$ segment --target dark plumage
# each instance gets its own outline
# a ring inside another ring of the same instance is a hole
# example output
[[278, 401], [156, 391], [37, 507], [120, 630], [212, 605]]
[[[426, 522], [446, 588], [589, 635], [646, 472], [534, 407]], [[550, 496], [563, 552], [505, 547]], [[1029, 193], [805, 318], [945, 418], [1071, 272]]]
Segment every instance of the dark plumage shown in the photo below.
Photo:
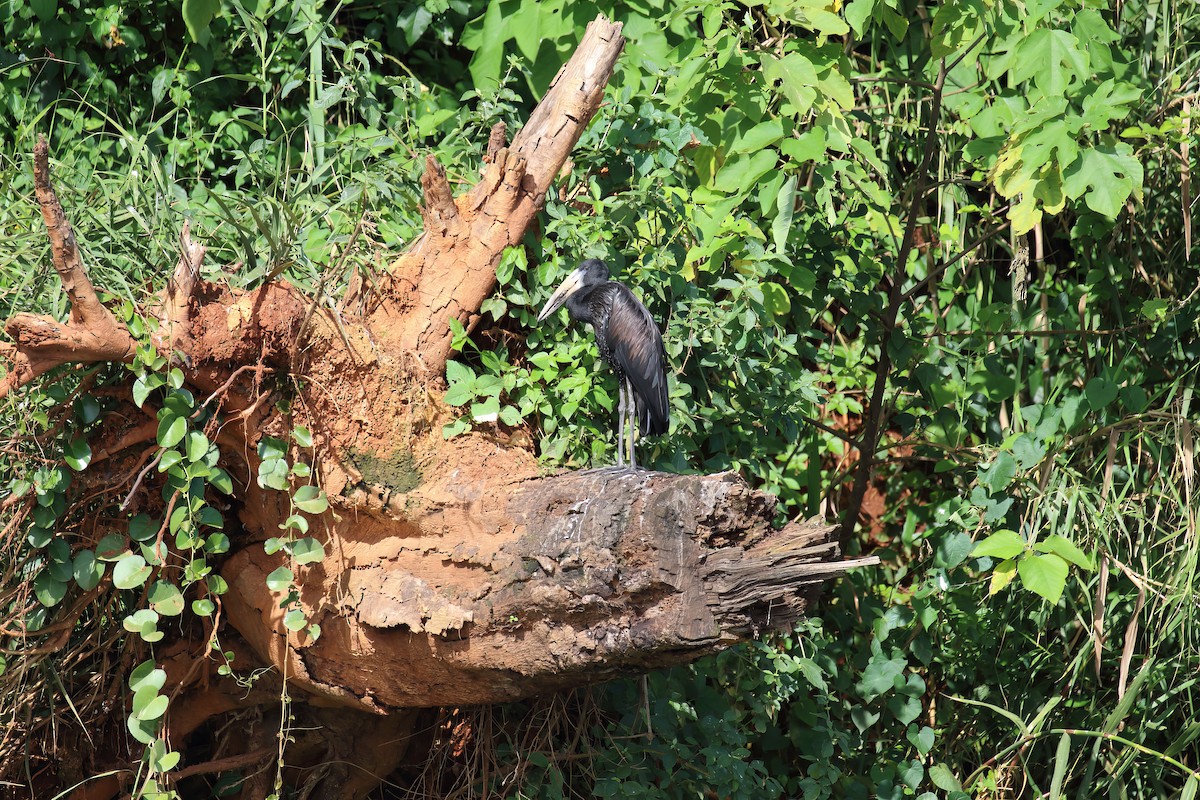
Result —
[[668, 429], [668, 401], [666, 377], [666, 355], [659, 329], [646, 308], [624, 284], [610, 280], [607, 266], [602, 260], [590, 259], [583, 262], [556, 290], [539, 315], [539, 324], [565, 304], [571, 319], [588, 323], [592, 326], [601, 355], [615, 370], [620, 390], [618, 429], [618, 465], [624, 465], [626, 423], [629, 422], [628, 454], [630, 465], [635, 466], [632, 423], [635, 418], [642, 436], [666, 433]]

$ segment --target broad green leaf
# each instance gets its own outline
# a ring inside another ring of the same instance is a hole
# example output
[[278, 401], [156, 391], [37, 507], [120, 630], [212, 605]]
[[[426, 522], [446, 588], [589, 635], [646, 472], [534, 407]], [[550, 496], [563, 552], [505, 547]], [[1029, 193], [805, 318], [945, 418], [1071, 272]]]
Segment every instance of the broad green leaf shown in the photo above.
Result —
[[1102, 411], [1113, 403], [1117, 397], [1119, 388], [1115, 383], [1107, 379], [1098, 377], [1090, 379], [1085, 387], [1084, 393], [1089, 406], [1093, 412]]
[[781, 58], [765, 53], [761, 58], [763, 77], [768, 86], [775, 87], [786, 99], [794, 116], [802, 116], [810, 110], [817, 95], [818, 76], [811, 61], [799, 53], [791, 53]]
[[1140, 199], [1142, 192], [1143, 172], [1141, 164], [1132, 155], [1132, 147], [1121, 142], [1114, 147], [1104, 146], [1082, 151], [1076, 161], [1064, 170], [1066, 194], [1073, 198], [1083, 197], [1089, 208], [1114, 220], [1131, 194]]
[[1014, 85], [1030, 80], [1039, 88], [1044, 96], [1050, 98], [1063, 96], [1070, 85], [1081, 81], [1090, 74], [1088, 54], [1078, 47], [1078, 38], [1062, 29], [1037, 28], [1017, 46], [1010, 68], [1010, 79]]
[[200, 616], [209, 616], [213, 614], [216, 608], [215, 604], [212, 600], [206, 599], [196, 600], [192, 602], [191, 607], [193, 614]]
[[220, 0], [183, 0], [182, 7], [182, 15], [189, 34], [193, 42], [203, 45], [209, 41], [211, 22], [220, 10], [221, 6]]
[[1081, 550], [1071, 541], [1057, 534], [1053, 534], [1034, 544], [1034, 549], [1046, 553], [1054, 553], [1060, 556], [1065, 560], [1087, 570], [1093, 570], [1094, 566], [1091, 558]]
[[131, 691], [135, 692], [146, 686], [151, 686], [157, 691], [165, 685], [166, 677], [165, 671], [156, 667], [153, 660], [147, 660], [139, 664], [130, 674], [128, 681], [128, 685]]
[[135, 541], [142, 542], [148, 541], [156, 537], [160, 525], [145, 514], [139, 514], [129, 520], [129, 537]]
[[202, 431], [194, 430], [188, 433], [186, 447], [188, 462], [196, 462], [202, 460], [207, 453], [209, 446], [209, 441]]
[[962, 563], [971, 553], [974, 544], [969, 535], [960, 531], [946, 535], [939, 540], [936, 545], [934, 563], [938, 566], [946, 569], [950, 569]]
[[1010, 559], [997, 564], [993, 569], [989, 585], [989, 596], [993, 596], [1001, 591], [1008, 586], [1017, 575], [1016, 568], [1017, 563], [1015, 559]]
[[209, 484], [228, 496], [233, 494], [233, 486], [231, 476], [224, 470], [220, 468], [214, 468], [208, 480]]
[[151, 686], [143, 686], [134, 692], [131, 711], [134, 718], [144, 721], [157, 720], [165, 713], [170, 699], [165, 695], [158, 694], [158, 690]]
[[58, 604], [65, 596], [68, 587], [67, 583], [54, 577], [49, 570], [43, 570], [34, 578], [33, 587], [35, 596], [43, 606], [52, 607]]
[[501, 73], [505, 43], [509, 37], [505, 35], [505, 22], [500, 0], [490, 0], [481, 25], [471, 36], [463, 35], [462, 44], [467, 48], [476, 51], [468, 66], [475, 86], [485, 90], [493, 89], [497, 86]]
[[973, 557], [989, 556], [1001, 559], [1011, 559], [1024, 551], [1026, 544], [1020, 535], [1010, 530], [998, 530], [982, 540], [976, 543], [971, 553]]
[[129, 551], [129, 541], [125, 536], [118, 534], [107, 534], [101, 539], [96, 548], [96, 552], [97, 558], [103, 561], [115, 561], [121, 558], [125, 553]]
[[296, 426], [292, 432], [292, 438], [300, 447], [309, 448], [313, 445], [312, 433], [306, 428], [302, 426]]
[[762, 122], [751, 128], [732, 142], [729, 148], [729, 153], [754, 153], [775, 144], [784, 137], [785, 133], [783, 118], [776, 117]]
[[272, 457], [261, 462], [256, 479], [259, 486], [280, 491], [286, 491], [289, 487], [289, 468], [285, 459], [277, 457]]
[[936, 787], [948, 792], [953, 791], [958, 792], [962, 791], [962, 785], [951, 769], [944, 764], [939, 763], [932, 766], [928, 771], [930, 780]]
[[132, 714], [126, 718], [128, 730], [133, 737], [138, 741], [148, 745], [155, 741], [158, 724], [157, 719], [149, 720], [143, 720]]
[[263, 435], [257, 446], [257, 452], [260, 458], [264, 460], [277, 459], [282, 459], [286, 457], [288, 445], [286, 441], [273, 437]]
[[979, 482], [993, 492], [999, 492], [1006, 488], [1014, 479], [1017, 471], [1017, 464], [1015, 459], [1009, 452], [1000, 452], [990, 466], [979, 471]]
[[1017, 562], [1017, 570], [1023, 586], [1046, 599], [1053, 604], [1058, 602], [1065, 588], [1066, 579], [1068, 575], [1068, 563], [1055, 553], [1024, 557]]
[[906, 736], [908, 740], [918, 751], [923, 756], [929, 753], [933, 746], [935, 739], [934, 731], [929, 726], [922, 726], [919, 730], [914, 726], [910, 726], [907, 731]]

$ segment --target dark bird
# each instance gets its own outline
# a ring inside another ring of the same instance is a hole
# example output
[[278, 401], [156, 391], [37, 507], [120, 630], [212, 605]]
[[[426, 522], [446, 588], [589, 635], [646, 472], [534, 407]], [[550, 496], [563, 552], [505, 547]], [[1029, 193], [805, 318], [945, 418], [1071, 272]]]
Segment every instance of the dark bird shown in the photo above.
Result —
[[541, 323], [565, 303], [571, 319], [591, 324], [602, 357], [615, 371], [619, 386], [618, 437], [618, 466], [625, 466], [625, 433], [628, 425], [628, 457], [630, 467], [636, 467], [633, 426], [635, 418], [642, 436], [666, 433], [668, 429], [668, 400], [666, 376], [666, 355], [659, 329], [646, 308], [625, 285], [609, 279], [609, 269], [603, 260], [589, 259], [581, 263], [555, 291], [536, 320]]

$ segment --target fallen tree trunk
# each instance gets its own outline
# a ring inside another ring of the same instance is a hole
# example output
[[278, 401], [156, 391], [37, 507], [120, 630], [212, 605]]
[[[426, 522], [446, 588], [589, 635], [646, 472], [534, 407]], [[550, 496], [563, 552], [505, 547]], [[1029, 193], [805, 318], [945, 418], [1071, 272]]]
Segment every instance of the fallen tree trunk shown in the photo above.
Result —
[[595, 470], [527, 480], [435, 480], [412, 495], [440, 500], [420, 503], [422, 533], [414, 536], [361, 520], [338, 528], [338, 550], [302, 577], [303, 600], [323, 630], [316, 643], [284, 635], [281, 610], [267, 587], [266, 576], [286, 562], [257, 548], [244, 548], [225, 566], [235, 590], [225, 600], [231, 622], [260, 655], [314, 694], [376, 712], [398, 707], [494, 703], [690, 660], [767, 630], [785, 627], [802, 615], [818, 583], [855, 564], [839, 562], [826, 525], [794, 523], [781, 531], [772, 530], [773, 501], [732, 475], [680, 476], [629, 470]]
[[[495, 130], [483, 179], [456, 199], [439, 164], [429, 158], [423, 178], [426, 231], [379, 282], [353, 280], [340, 309], [327, 309], [283, 282], [241, 292], [197, 279], [204, 250], [184, 225], [179, 264], [152, 313], [159, 323], [151, 344], [177, 367], [198, 405], [187, 413], [221, 449], [219, 463], [230, 479], [232, 499], [204, 498], [230, 539], [230, 553], [218, 567], [230, 588], [222, 595], [175, 576], [193, 555], [165, 546], [163, 533], [188, 493], [150, 468], [162, 457], [160, 409], [118, 387], [110, 420], [93, 439], [91, 467], [80, 473], [63, 519], [75, 519], [74, 548], [96, 548], [107, 531], [125, 532], [131, 512], [152, 518], [164, 556], [159, 582], [176, 580], [189, 599], [210, 599], [217, 610], [158, 651], [170, 704], [164, 731], [173, 748], [186, 751], [190, 737], [250, 708], [273, 718], [237, 750], [215, 748], [211, 760], [164, 770], [163, 781], [263, 762], [290, 713], [313, 723], [288, 763], [335, 758], [342, 765], [324, 781], [330, 796], [356, 796], [384, 776], [404, 757], [413, 707], [500, 702], [695, 659], [763, 631], [785, 627], [805, 612], [819, 582], [871, 559], [840, 563], [830, 527], [810, 522], [773, 529], [774, 500], [732, 475], [686, 476], [608, 469], [540, 478], [533, 454], [479, 432], [443, 441], [440, 423], [452, 417], [437, 391], [450, 349], [450, 319], [473, 328], [504, 249], [518, 243], [599, 103], [623, 43], [619, 26], [599, 18], [510, 147]], [[10, 318], [2, 396], [64, 364], [133, 360], [138, 343], [97, 299], [49, 179], [48, 147], [42, 141], [35, 152], [38, 194], [72, 312], [67, 323], [23, 313]], [[329, 502], [304, 523], [322, 554], [300, 559], [277, 539], [296, 516], [294, 489], [318, 486]], [[121, 676], [149, 653], [130, 635], [110, 688], [72, 705], [74, 715], [99, 720], [120, 700]], [[29, 644], [17, 654], [48, 656], [67, 645], [46, 637], [48, 629], [5, 632]], [[95, 774], [138, 757], [115, 746], [90, 753]], [[269, 459], [296, 465], [283, 492], [260, 475]], [[59, 763], [47, 785], [68, 786], [90, 773], [73, 761]], [[123, 497], [99, 514], [100, 525], [80, 523], [91, 497]], [[90, 796], [114, 796], [124, 785], [111, 775], [89, 787]], [[14, 499], [8, 506], [15, 531], [34, 506]], [[268, 788], [259, 777], [244, 784], [243, 797], [263, 796]], [[243, 677], [248, 689], [217, 673], [224, 667]], [[301, 426], [311, 431], [311, 445], [291, 435]], [[0, 755], [16, 751], [6, 733]], [[114, 597], [107, 581], [91, 591]]]

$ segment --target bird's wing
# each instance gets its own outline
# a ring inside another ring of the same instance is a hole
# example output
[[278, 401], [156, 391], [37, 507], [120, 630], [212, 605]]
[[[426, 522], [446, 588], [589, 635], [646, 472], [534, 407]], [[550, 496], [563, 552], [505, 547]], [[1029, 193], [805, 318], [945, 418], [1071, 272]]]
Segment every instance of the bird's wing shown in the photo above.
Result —
[[640, 427], [643, 434], [660, 434], [668, 431], [668, 396], [666, 376], [666, 355], [660, 331], [649, 312], [627, 287], [617, 283], [619, 287], [606, 322], [604, 335], [612, 352], [613, 360], [631, 383], [637, 396]]

